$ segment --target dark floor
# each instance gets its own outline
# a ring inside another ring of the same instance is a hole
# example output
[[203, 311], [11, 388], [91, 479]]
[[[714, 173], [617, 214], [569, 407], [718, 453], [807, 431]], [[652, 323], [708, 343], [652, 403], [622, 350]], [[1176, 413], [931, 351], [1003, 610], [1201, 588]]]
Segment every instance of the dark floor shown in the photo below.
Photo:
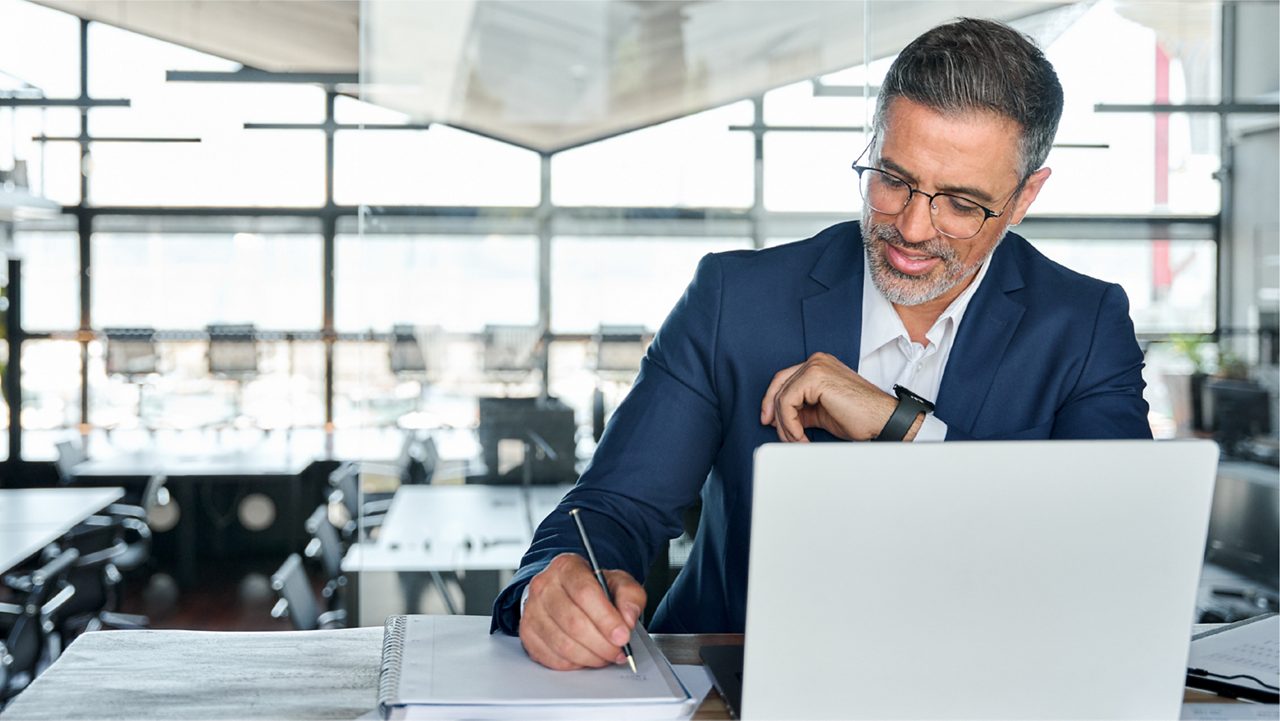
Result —
[[179, 589], [171, 576], [163, 572], [154, 572], [149, 579], [138, 576], [126, 577], [119, 611], [124, 613], [141, 614], [150, 618], [150, 628], [222, 631], [251, 631], [288, 630], [292, 628], [287, 618], [274, 619], [270, 612], [277, 598], [270, 585], [270, 575], [279, 565], [279, 560], [263, 559], [239, 559], [235, 561], [206, 562], [201, 568], [198, 580], [190, 589]]

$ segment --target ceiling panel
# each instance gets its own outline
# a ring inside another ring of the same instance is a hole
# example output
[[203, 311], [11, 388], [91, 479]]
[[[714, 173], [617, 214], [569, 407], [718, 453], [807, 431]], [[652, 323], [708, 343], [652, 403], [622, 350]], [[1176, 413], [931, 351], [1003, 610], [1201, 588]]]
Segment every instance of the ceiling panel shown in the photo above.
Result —
[[[925, 29], [964, 14], [1013, 21], [1065, 3], [1042, 0], [959, 0], [952, 2], [885, 0], [540, 0], [379, 0], [359, 3], [354, 0], [40, 0], [43, 4], [270, 71], [361, 72], [361, 97], [424, 121], [447, 123], [539, 151], [554, 152], [750, 97], [774, 88], [892, 54]], [[365, 23], [363, 50], [359, 41], [361, 12]]]

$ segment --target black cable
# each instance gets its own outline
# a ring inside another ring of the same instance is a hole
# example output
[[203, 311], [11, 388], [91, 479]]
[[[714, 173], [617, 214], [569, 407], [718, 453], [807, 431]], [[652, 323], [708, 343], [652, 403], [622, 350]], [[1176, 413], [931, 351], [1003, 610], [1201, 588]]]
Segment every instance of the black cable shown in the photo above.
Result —
[[1253, 676], [1245, 674], [1239, 674], [1227, 676], [1210, 672], [1204, 669], [1196, 668], [1188, 668], [1187, 672], [1190, 674], [1205, 677], [1211, 677], [1226, 680], [1230, 680], [1242, 678], [1250, 680], [1263, 687], [1272, 690], [1280, 690], [1277, 686], [1268, 684]]

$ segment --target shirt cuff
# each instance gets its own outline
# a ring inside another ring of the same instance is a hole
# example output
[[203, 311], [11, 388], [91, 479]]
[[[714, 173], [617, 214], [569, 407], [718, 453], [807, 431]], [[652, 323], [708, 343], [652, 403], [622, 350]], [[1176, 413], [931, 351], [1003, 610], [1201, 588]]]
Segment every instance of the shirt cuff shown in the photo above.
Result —
[[519, 605], [519, 615], [522, 620], [524, 609], [530, 593], [530, 589], [527, 583], [522, 592]]
[[948, 430], [947, 424], [939, 419], [934, 414], [926, 414], [920, 429], [914, 439], [914, 442], [939, 442], [945, 440]]

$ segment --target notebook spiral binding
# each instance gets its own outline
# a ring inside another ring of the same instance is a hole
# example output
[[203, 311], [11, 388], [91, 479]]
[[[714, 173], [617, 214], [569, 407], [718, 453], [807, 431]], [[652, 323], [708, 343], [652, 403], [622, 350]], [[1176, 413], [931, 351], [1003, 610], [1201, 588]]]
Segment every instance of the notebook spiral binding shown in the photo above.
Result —
[[379, 674], [378, 695], [378, 707], [383, 719], [387, 718], [391, 705], [398, 696], [407, 618], [402, 615], [388, 617], [385, 623], [381, 666]]

